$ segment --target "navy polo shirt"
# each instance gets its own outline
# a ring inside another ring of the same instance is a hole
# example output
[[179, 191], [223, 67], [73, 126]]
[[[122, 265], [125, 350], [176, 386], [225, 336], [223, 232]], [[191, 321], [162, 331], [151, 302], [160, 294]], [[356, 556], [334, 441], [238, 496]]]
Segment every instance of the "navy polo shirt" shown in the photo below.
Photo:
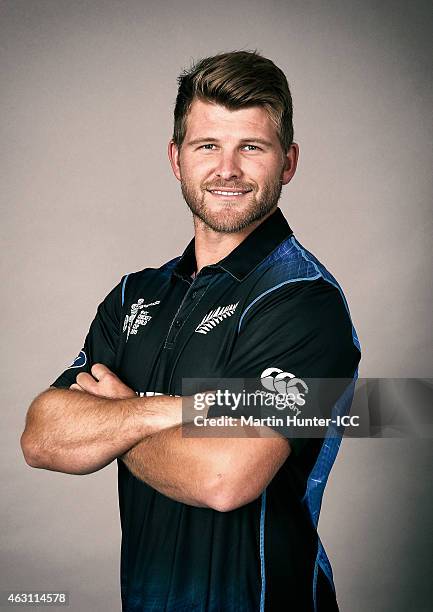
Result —
[[[155, 269], [149, 268], [125, 276], [100, 304], [81, 351], [74, 363], [52, 385], [69, 388], [80, 371], [88, 372], [94, 363], [104, 363], [137, 393], [182, 395], [182, 378], [257, 378], [268, 367], [278, 368], [302, 378], [356, 378], [360, 353], [358, 341], [340, 285], [318, 260], [297, 241], [279, 207], [222, 261], [205, 267], [192, 279], [196, 266], [193, 238], [182, 255]], [[259, 498], [229, 513], [190, 506], [166, 497], [131, 474], [122, 461], [118, 459], [118, 487], [122, 531], [121, 576], [122, 603], [124, 612], [170, 611], [225, 612], [279, 611], [314, 612], [338, 610], [331, 568], [316, 530], [324, 487], [339, 448], [339, 437], [291, 441], [292, 452]]]

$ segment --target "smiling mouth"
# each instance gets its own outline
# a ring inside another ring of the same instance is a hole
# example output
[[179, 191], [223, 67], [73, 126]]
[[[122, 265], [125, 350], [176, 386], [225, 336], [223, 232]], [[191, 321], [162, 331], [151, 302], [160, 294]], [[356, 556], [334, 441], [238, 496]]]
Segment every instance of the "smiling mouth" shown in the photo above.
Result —
[[245, 195], [253, 190], [242, 190], [238, 191], [234, 190], [225, 190], [211, 189], [207, 189], [207, 191], [213, 195], [215, 195], [225, 197], [237, 197]]

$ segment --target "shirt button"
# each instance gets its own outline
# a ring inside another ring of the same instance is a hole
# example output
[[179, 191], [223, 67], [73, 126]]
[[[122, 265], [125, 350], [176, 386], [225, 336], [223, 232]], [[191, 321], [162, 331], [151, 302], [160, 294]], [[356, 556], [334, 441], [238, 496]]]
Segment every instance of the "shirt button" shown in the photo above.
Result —
[[181, 327], [182, 323], [182, 320], [181, 319], [177, 319], [174, 324], [176, 328], [177, 328]]
[[195, 289], [191, 294], [191, 299], [195, 299], [197, 295], [198, 292]]

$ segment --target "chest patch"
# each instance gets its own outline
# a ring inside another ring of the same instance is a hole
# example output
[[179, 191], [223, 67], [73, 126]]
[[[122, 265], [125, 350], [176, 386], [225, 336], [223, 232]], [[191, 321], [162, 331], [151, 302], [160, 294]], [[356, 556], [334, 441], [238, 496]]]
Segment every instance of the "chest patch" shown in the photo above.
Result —
[[131, 312], [125, 316], [123, 327], [123, 332], [127, 332], [126, 341], [128, 341], [130, 335], [136, 335], [141, 327], [146, 325], [153, 318], [146, 309], [160, 304], [159, 300], [151, 303], [145, 304], [143, 298], [139, 298], [137, 302], [131, 305]]
[[225, 319], [233, 315], [239, 303], [238, 301], [237, 303], [224, 306], [220, 306], [213, 310], [208, 313], [202, 320], [195, 330], [195, 333], [206, 334], [214, 328]]

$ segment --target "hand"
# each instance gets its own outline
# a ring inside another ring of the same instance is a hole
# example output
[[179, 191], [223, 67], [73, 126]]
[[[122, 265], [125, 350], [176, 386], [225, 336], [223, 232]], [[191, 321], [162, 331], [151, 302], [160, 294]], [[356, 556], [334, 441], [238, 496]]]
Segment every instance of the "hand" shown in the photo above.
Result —
[[76, 382], [70, 386], [70, 389], [87, 392], [94, 395], [111, 399], [124, 399], [136, 397], [135, 392], [121, 381], [109, 368], [102, 364], [98, 363], [92, 366], [91, 370], [91, 374], [87, 373], [80, 373], [76, 378]]

